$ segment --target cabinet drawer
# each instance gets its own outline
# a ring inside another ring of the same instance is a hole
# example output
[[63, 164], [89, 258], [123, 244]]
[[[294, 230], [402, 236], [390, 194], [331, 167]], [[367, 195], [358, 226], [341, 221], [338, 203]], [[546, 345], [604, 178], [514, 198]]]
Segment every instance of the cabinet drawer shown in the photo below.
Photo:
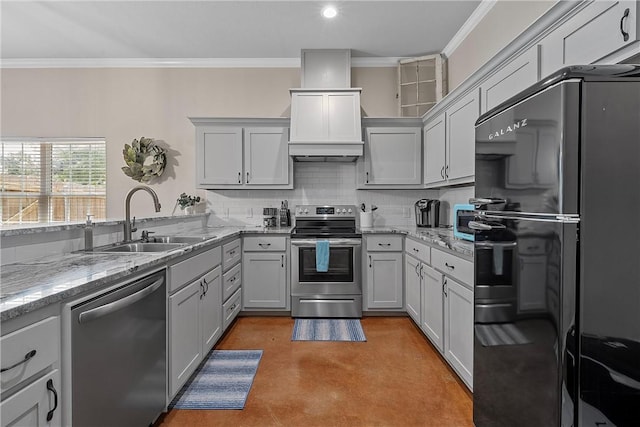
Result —
[[367, 244], [366, 245], [367, 251], [402, 251], [402, 236], [376, 235], [371, 235], [366, 237]]
[[430, 264], [431, 262], [431, 251], [429, 246], [427, 245], [411, 239], [405, 239], [405, 252], [415, 257], [421, 261]]
[[[0, 356], [2, 370], [15, 365], [16, 366], [0, 374], [1, 393], [6, 391], [57, 361], [59, 357], [60, 329], [58, 316], [48, 318], [4, 336], [0, 340]], [[33, 355], [26, 360], [29, 353]]]
[[286, 251], [286, 237], [282, 236], [252, 236], [250, 237], [245, 237], [243, 243], [243, 247], [244, 251]]
[[223, 305], [223, 329], [227, 330], [226, 329], [229, 325], [235, 318], [239, 312], [242, 306], [241, 301], [241, 296], [242, 292], [239, 288]]
[[434, 268], [446, 274], [463, 282], [468, 286], [473, 286], [474, 270], [473, 262], [468, 261], [451, 254], [435, 249], [432, 249], [431, 258], [431, 263]]
[[223, 276], [223, 295], [222, 300], [225, 301], [241, 286], [241, 264], [236, 264], [233, 268], [226, 272]]
[[241, 260], [241, 240], [237, 239], [225, 244], [222, 248], [223, 270], [225, 271]]
[[182, 286], [194, 280], [221, 263], [221, 248], [217, 247], [194, 256], [169, 267], [169, 291], [170, 293], [178, 289]]

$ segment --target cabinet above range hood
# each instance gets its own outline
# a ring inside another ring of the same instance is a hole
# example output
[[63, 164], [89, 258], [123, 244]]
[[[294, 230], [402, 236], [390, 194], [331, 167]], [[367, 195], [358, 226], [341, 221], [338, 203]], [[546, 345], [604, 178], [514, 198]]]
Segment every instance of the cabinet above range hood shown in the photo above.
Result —
[[353, 162], [363, 154], [363, 142], [361, 126], [360, 99], [361, 88], [350, 88], [350, 50], [302, 50], [302, 88], [291, 89], [291, 124], [289, 146], [289, 154], [297, 161], [312, 161], [319, 162], [326, 161]]

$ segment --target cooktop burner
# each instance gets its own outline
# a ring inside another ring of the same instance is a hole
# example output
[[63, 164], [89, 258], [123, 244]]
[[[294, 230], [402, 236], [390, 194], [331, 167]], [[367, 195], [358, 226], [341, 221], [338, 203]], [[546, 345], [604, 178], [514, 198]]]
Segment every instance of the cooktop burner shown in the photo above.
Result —
[[344, 237], [346, 238], [361, 237], [361, 234], [356, 232], [357, 228], [357, 213], [355, 205], [337, 205], [333, 206], [321, 205], [301, 205], [296, 207], [295, 212], [295, 226], [292, 232], [292, 237]]

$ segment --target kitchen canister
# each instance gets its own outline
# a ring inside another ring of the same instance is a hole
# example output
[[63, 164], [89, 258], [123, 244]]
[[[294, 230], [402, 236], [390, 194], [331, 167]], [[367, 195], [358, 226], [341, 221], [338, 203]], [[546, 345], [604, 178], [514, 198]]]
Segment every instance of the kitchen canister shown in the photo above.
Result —
[[363, 228], [369, 228], [373, 227], [373, 213], [372, 211], [369, 211], [365, 212], [360, 212], [360, 227]]

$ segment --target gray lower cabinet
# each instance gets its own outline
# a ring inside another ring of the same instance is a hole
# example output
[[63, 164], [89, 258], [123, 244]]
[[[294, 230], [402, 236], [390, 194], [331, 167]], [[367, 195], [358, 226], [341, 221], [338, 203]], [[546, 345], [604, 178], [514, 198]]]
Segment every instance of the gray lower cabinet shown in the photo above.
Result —
[[222, 281], [221, 248], [217, 247], [200, 253], [168, 267], [169, 286], [170, 292], [168, 300], [168, 329], [169, 361], [168, 402], [173, 398], [216, 342], [222, 333]]
[[240, 311], [242, 306], [241, 301], [242, 292], [240, 288], [242, 284], [242, 266], [240, 262], [242, 258], [241, 243], [241, 239], [238, 238], [222, 245], [223, 275], [222, 281], [223, 321], [223, 331], [227, 328], [237, 316]]
[[421, 291], [422, 282], [420, 272], [422, 264], [419, 260], [411, 256], [405, 255], [405, 306], [407, 312], [417, 325], [421, 325], [422, 310]]
[[288, 275], [286, 240], [286, 236], [246, 236], [243, 243], [242, 270], [242, 304], [243, 310], [257, 310], [266, 309], [287, 310], [289, 306]]
[[[56, 315], [44, 319], [5, 334], [0, 339], [0, 362], [3, 371], [0, 375], [0, 388], [2, 392], [2, 399], [0, 404], [1, 426], [62, 426], [62, 418], [61, 414], [65, 401], [61, 391], [60, 356], [60, 318]], [[3, 323], [3, 331], [11, 331], [13, 326]], [[46, 419], [50, 413], [51, 419]], [[16, 323], [20, 324], [20, 318]]]
[[474, 338], [473, 325], [473, 291], [455, 280], [448, 277], [444, 277], [445, 301], [444, 331], [446, 335], [444, 340], [445, 344], [444, 353], [446, 359], [471, 390], [473, 386], [473, 342]]
[[443, 275], [428, 265], [423, 265], [421, 270], [422, 284], [422, 322], [420, 325], [422, 330], [426, 334], [437, 349], [444, 354], [445, 338], [445, 331], [444, 314], [445, 298], [443, 289]]
[[403, 288], [403, 268], [402, 237], [395, 235], [372, 235], [366, 237], [366, 257], [365, 261], [366, 293], [366, 305], [365, 310], [386, 309], [404, 309]]

